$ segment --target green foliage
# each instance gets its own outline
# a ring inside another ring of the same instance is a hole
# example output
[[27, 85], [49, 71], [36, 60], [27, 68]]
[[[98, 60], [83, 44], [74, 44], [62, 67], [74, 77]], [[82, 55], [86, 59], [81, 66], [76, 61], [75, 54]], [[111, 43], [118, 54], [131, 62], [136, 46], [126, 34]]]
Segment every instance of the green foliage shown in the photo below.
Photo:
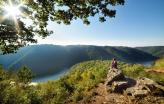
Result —
[[59, 72], [64, 69], [72, 66], [80, 62], [91, 60], [110, 60], [115, 57], [116, 58], [121, 61], [134, 63], [137, 62], [142, 62], [154, 60], [157, 58], [149, 54], [145, 54], [145, 52], [139, 51], [137, 49], [133, 48], [124, 47], [98, 46], [88, 46], [78, 45], [68, 46], [50, 45], [33, 45], [21, 49], [18, 53], [14, 54], [4, 55], [0, 55], [0, 63], [2, 64], [8, 68], [12, 68], [16, 70], [23, 65], [29, 65], [30, 67], [37, 76], [35, 77], [42, 77], [50, 75], [52, 75], [52, 73], [56, 73]]
[[59, 104], [65, 102], [77, 102], [80, 100], [90, 98], [88, 97], [92, 96], [92, 93], [88, 93], [89, 91], [99, 83], [102, 82], [104, 82], [105, 76], [106, 78], [107, 71], [109, 67], [110, 61], [103, 61], [97, 60], [95, 61], [88, 61], [74, 65], [67, 74], [60, 78], [59, 80], [55, 81], [49, 81], [45, 83], [39, 85], [40, 90], [44, 92], [43, 95], [46, 102], [44, 103], [52, 103]]
[[39, 94], [38, 90], [33, 87], [30, 88], [30, 86], [28, 89], [24, 89], [21, 87], [14, 85], [11, 84], [11, 81], [7, 80], [3, 81], [1, 81], [0, 84], [0, 104], [42, 104], [42, 100], [40, 95]]
[[6, 78], [6, 74], [2, 67], [0, 65], [0, 81], [5, 79]]
[[10, 88], [4, 90], [3, 97], [2, 103], [3, 102], [5, 104], [12, 104], [10, 103], [14, 104], [18, 104], [19, 103], [24, 104], [28, 104], [29, 102], [28, 97], [27, 99], [27, 95], [24, 91], [17, 87], [11, 87], [13, 88], [8, 87]]
[[24, 84], [29, 84], [32, 80], [34, 76], [33, 75], [32, 71], [26, 67], [22, 67], [19, 71], [18, 69], [17, 76], [18, 82], [20, 82]]
[[164, 46], [151, 46], [147, 47], [137, 47], [135, 48], [145, 52], [157, 57], [164, 57]]
[[143, 73], [146, 67], [142, 65], [138, 64], [128, 64], [122, 63], [122, 66], [121, 64], [120, 69], [122, 69], [124, 74], [128, 76], [129, 77], [135, 78], [140, 77]]
[[[11, 104], [9, 103], [16, 104], [56, 104], [73, 103], [77, 103], [81, 100], [87, 103], [88, 99], [94, 95], [94, 93], [92, 89], [98, 84], [101, 82], [104, 82], [109, 68], [110, 66], [111, 61], [107, 60], [95, 60], [91, 61], [88, 61], [77, 64], [71, 67], [70, 71], [59, 79], [57, 80], [44, 82], [39, 84], [38, 86], [29, 86], [25, 88], [20, 86], [19, 84], [11, 84], [11, 81], [18, 81], [18, 83], [28, 83], [32, 80], [28, 80], [31, 78], [31, 71], [25, 67], [21, 69], [17, 75], [20, 76], [20, 80], [15, 79], [11, 77], [6, 77], [2, 80], [0, 80], [0, 103], [5, 104]], [[144, 66], [139, 64], [129, 64], [121, 62], [117, 62], [119, 63], [119, 68], [124, 71], [123, 72], [126, 76], [134, 78], [141, 77], [147, 77], [152, 79], [161, 83], [164, 83], [164, 78], [163, 74], [151, 73], [146, 72], [147, 68], [147, 67]], [[4, 72], [7, 74], [9, 72], [6, 72], [1, 68], [0, 72]], [[27, 72], [30, 76], [30, 77], [26, 74]], [[2, 75], [5, 73], [0, 73]]]
[[26, 90], [27, 98], [29, 99], [30, 103], [31, 104], [42, 104], [43, 103], [41, 93], [41, 91], [36, 88], [32, 86], [27, 89]]
[[[14, 74], [14, 75], [9, 76], [11, 77], [6, 77], [2, 80], [0, 80], [0, 104], [42, 104], [42, 96], [40, 95], [40, 91], [34, 86], [30, 86], [26, 87], [26, 89], [19, 84], [21, 83], [23, 82], [21, 81], [26, 81], [22, 83], [25, 83], [29, 82], [30, 80], [27, 81], [27, 80], [28, 79], [24, 80], [23, 79], [18, 81], [15, 77], [14, 73], [11, 74]], [[21, 72], [21, 75], [22, 79], [24, 77], [30, 78], [28, 76], [24, 75], [22, 76], [25, 72], [30, 72], [26, 70], [29, 70], [25, 68], [22, 68], [20, 72]], [[6, 71], [1, 68], [0, 67], [0, 72], [4, 72], [2, 73], [0, 73], [0, 76], [4, 76], [8, 75], [9, 72]], [[15, 83], [17, 82], [18, 84]]]
[[158, 82], [164, 84], [164, 74], [162, 73], [152, 72], [154, 71], [150, 72], [152, 71], [149, 72], [150, 69], [156, 69], [160, 68], [158, 69], [163, 69], [164, 64], [163, 61], [164, 63], [163, 59], [160, 59], [154, 62], [156, 63], [154, 65], [150, 67], [146, 67], [142, 65], [138, 64], [133, 64], [119, 63], [120, 64], [120, 68], [124, 71], [122, 72], [129, 77], [134, 78], [142, 77], [146, 77]]
[[141, 76], [146, 77], [152, 79], [157, 82], [163, 85], [164, 85], [164, 74], [162, 73], [158, 73], [153, 72], [149, 73], [143, 73], [143, 75]]
[[[156, 81], [164, 84], [164, 73], [157, 73], [153, 72], [155, 73], [151, 72], [151, 74], [148, 74], [147, 77], [154, 79]], [[161, 58], [155, 61], [153, 66], [150, 68], [154, 70], [159, 70], [163, 72], [164, 68], [164, 58]]]
[[[58, 24], [63, 23], [67, 25], [72, 23], [70, 22], [74, 20], [80, 19], [82, 20], [84, 24], [90, 24], [90, 22], [88, 18], [92, 16], [93, 17], [97, 14], [99, 14], [99, 21], [101, 22], [105, 22], [108, 16], [110, 18], [115, 17], [116, 11], [116, 10], [109, 8], [111, 6], [124, 5], [124, 0], [1, 0], [0, 3], [0, 17], [2, 18], [0, 22], [0, 50], [5, 54], [14, 52], [20, 47], [27, 45], [27, 43], [35, 43], [38, 41], [33, 37], [37, 35], [43, 38], [44, 38], [53, 32], [48, 30], [47, 29], [48, 21], [52, 21], [58, 23]], [[3, 7], [5, 6], [3, 5], [10, 5], [8, 4], [17, 5], [21, 4], [19, 8], [22, 13], [21, 14], [14, 17], [10, 16], [8, 17], [4, 16], [6, 15], [6, 11]], [[23, 21], [29, 21], [30, 25], [25, 25], [27, 24]]]
[[153, 68], [159, 69], [163, 69], [164, 71], [164, 58], [163, 58], [156, 60], [154, 64]]

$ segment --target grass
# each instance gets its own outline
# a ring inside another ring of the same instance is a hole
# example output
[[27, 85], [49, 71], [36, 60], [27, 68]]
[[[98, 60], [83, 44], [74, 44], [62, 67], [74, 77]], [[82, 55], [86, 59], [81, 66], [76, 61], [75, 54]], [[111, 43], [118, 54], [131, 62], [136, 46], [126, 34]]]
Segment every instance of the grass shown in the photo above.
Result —
[[[13, 104], [25, 102], [22, 104], [30, 104], [28, 103], [32, 102], [35, 104], [54, 104], [73, 103], [77, 103], [82, 100], [86, 102], [90, 99], [90, 97], [94, 95], [94, 92], [91, 90], [95, 87], [100, 83], [105, 81], [106, 76], [110, 66], [111, 61], [109, 60], [93, 60], [91, 61], [86, 61], [72, 66], [69, 72], [61, 77], [60, 79], [52, 81], [48, 81], [43, 83], [39, 83], [39, 85], [38, 86], [34, 86], [28, 87], [25, 89], [18, 86], [16, 87], [12, 87], [9, 83], [11, 78], [13, 81], [13, 78], [5, 77], [7, 72], [5, 72], [2, 70], [0, 70], [0, 87], [1, 85], [0, 92], [0, 103], [5, 103], [11, 101], [12, 101]], [[148, 73], [146, 70], [149, 68], [139, 64], [129, 64], [121, 62], [119, 62], [119, 68], [124, 71], [122, 72], [127, 76], [133, 78], [143, 77], [147, 77], [161, 83], [164, 83], [164, 76], [163, 74], [155, 73]], [[163, 68], [163, 59], [160, 59], [155, 62], [154, 66], [150, 67], [153, 68]], [[17, 95], [13, 97], [12, 95]]]

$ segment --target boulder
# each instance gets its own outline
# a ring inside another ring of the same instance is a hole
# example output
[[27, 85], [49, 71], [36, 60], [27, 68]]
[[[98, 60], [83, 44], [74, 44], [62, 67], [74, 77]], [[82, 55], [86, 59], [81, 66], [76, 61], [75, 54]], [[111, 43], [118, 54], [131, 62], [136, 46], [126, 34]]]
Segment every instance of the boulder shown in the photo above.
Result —
[[130, 87], [134, 86], [136, 83], [136, 81], [130, 78], [126, 78], [125, 76], [124, 80], [121, 80], [113, 81], [111, 85], [109, 83], [106, 87], [108, 92], [122, 93], [125, 92], [123, 91]]
[[118, 69], [111, 69], [108, 71], [106, 83], [106, 88], [107, 92], [113, 92], [122, 93], [124, 89], [125, 89], [129, 86], [127, 81], [126, 80], [125, 76], [123, 75], [122, 70]]
[[125, 78], [121, 70], [119, 69], [110, 69], [108, 72], [107, 76], [106, 85], [111, 85], [114, 81], [118, 81], [125, 80]]
[[107, 78], [105, 84], [106, 84], [106, 88], [107, 92], [122, 93], [136, 97], [141, 97], [149, 95], [149, 94], [152, 95], [164, 96], [164, 86], [160, 85], [154, 81], [150, 79], [143, 77], [144, 78], [139, 78], [136, 80], [135, 80], [131, 78], [125, 77], [120, 69], [110, 69], [108, 72]]
[[112, 92], [118, 93], [122, 93], [124, 89], [128, 88], [129, 86], [128, 82], [126, 81], [115, 81], [112, 83], [111, 90], [112, 88]]
[[149, 94], [150, 92], [148, 90], [144, 90], [133, 88], [129, 88], [125, 90], [127, 91], [124, 92], [124, 94], [129, 95], [135, 97], [143, 97]]
[[164, 87], [158, 84], [154, 81], [150, 79], [146, 78], [139, 78], [138, 80], [137, 78], [136, 85], [133, 87], [127, 88], [124, 92], [125, 94], [134, 96], [135, 97], [140, 97], [150, 95], [148, 94], [153, 95], [164, 96]]

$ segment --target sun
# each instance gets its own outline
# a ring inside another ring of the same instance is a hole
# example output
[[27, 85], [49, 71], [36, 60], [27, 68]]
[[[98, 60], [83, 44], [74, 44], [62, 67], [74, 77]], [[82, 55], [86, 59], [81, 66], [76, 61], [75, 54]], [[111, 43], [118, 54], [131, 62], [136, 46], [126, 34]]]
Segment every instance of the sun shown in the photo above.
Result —
[[8, 4], [5, 4], [3, 7], [4, 12], [5, 10], [5, 17], [8, 18], [6, 17], [11, 17], [12, 16], [15, 20], [17, 16], [18, 18], [19, 14], [20, 16], [21, 14], [20, 8], [21, 4], [17, 5], [15, 5], [10, 1], [12, 0], [8, 0]]
[[15, 25], [15, 27], [18, 33], [19, 33], [20, 29], [19, 28], [18, 19], [22, 16], [20, 15], [24, 15], [21, 13], [20, 7], [21, 9], [22, 4], [21, 3], [17, 4], [19, 3], [15, 3], [10, 0], [7, 1], [9, 2], [5, 2], [2, 7], [2, 8], [4, 12], [3, 16], [0, 18], [0, 23], [7, 19], [8, 20], [9, 19], [13, 21], [14, 21]]
[[15, 18], [21, 14], [21, 11], [19, 10], [19, 6], [6, 5], [4, 8], [4, 9], [6, 12], [7, 13], [6, 16], [11, 16]]

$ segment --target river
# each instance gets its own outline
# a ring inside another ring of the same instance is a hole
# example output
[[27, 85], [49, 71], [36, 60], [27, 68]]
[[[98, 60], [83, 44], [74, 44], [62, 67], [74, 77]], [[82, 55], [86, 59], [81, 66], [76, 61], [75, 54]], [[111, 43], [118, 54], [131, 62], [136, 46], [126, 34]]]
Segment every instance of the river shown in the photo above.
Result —
[[138, 62], [135, 64], [141, 64], [148, 67], [153, 66], [151, 65], [155, 62], [153, 61], [147, 61], [145, 62]]
[[44, 82], [50, 80], [57, 80], [58, 79], [69, 71], [69, 69], [63, 69], [63, 70], [59, 72], [49, 76], [41, 77], [33, 79], [32, 83], [33, 82]]
[[[58, 79], [69, 71], [69, 69], [65, 69], [59, 72], [54, 74], [54, 75], [42, 77], [33, 79], [32, 83], [33, 82], [44, 82], [50, 80], [54, 80]], [[154, 61], [147, 61], [145, 62], [137, 62], [134, 64], [141, 64], [148, 67], [152, 65]]]

